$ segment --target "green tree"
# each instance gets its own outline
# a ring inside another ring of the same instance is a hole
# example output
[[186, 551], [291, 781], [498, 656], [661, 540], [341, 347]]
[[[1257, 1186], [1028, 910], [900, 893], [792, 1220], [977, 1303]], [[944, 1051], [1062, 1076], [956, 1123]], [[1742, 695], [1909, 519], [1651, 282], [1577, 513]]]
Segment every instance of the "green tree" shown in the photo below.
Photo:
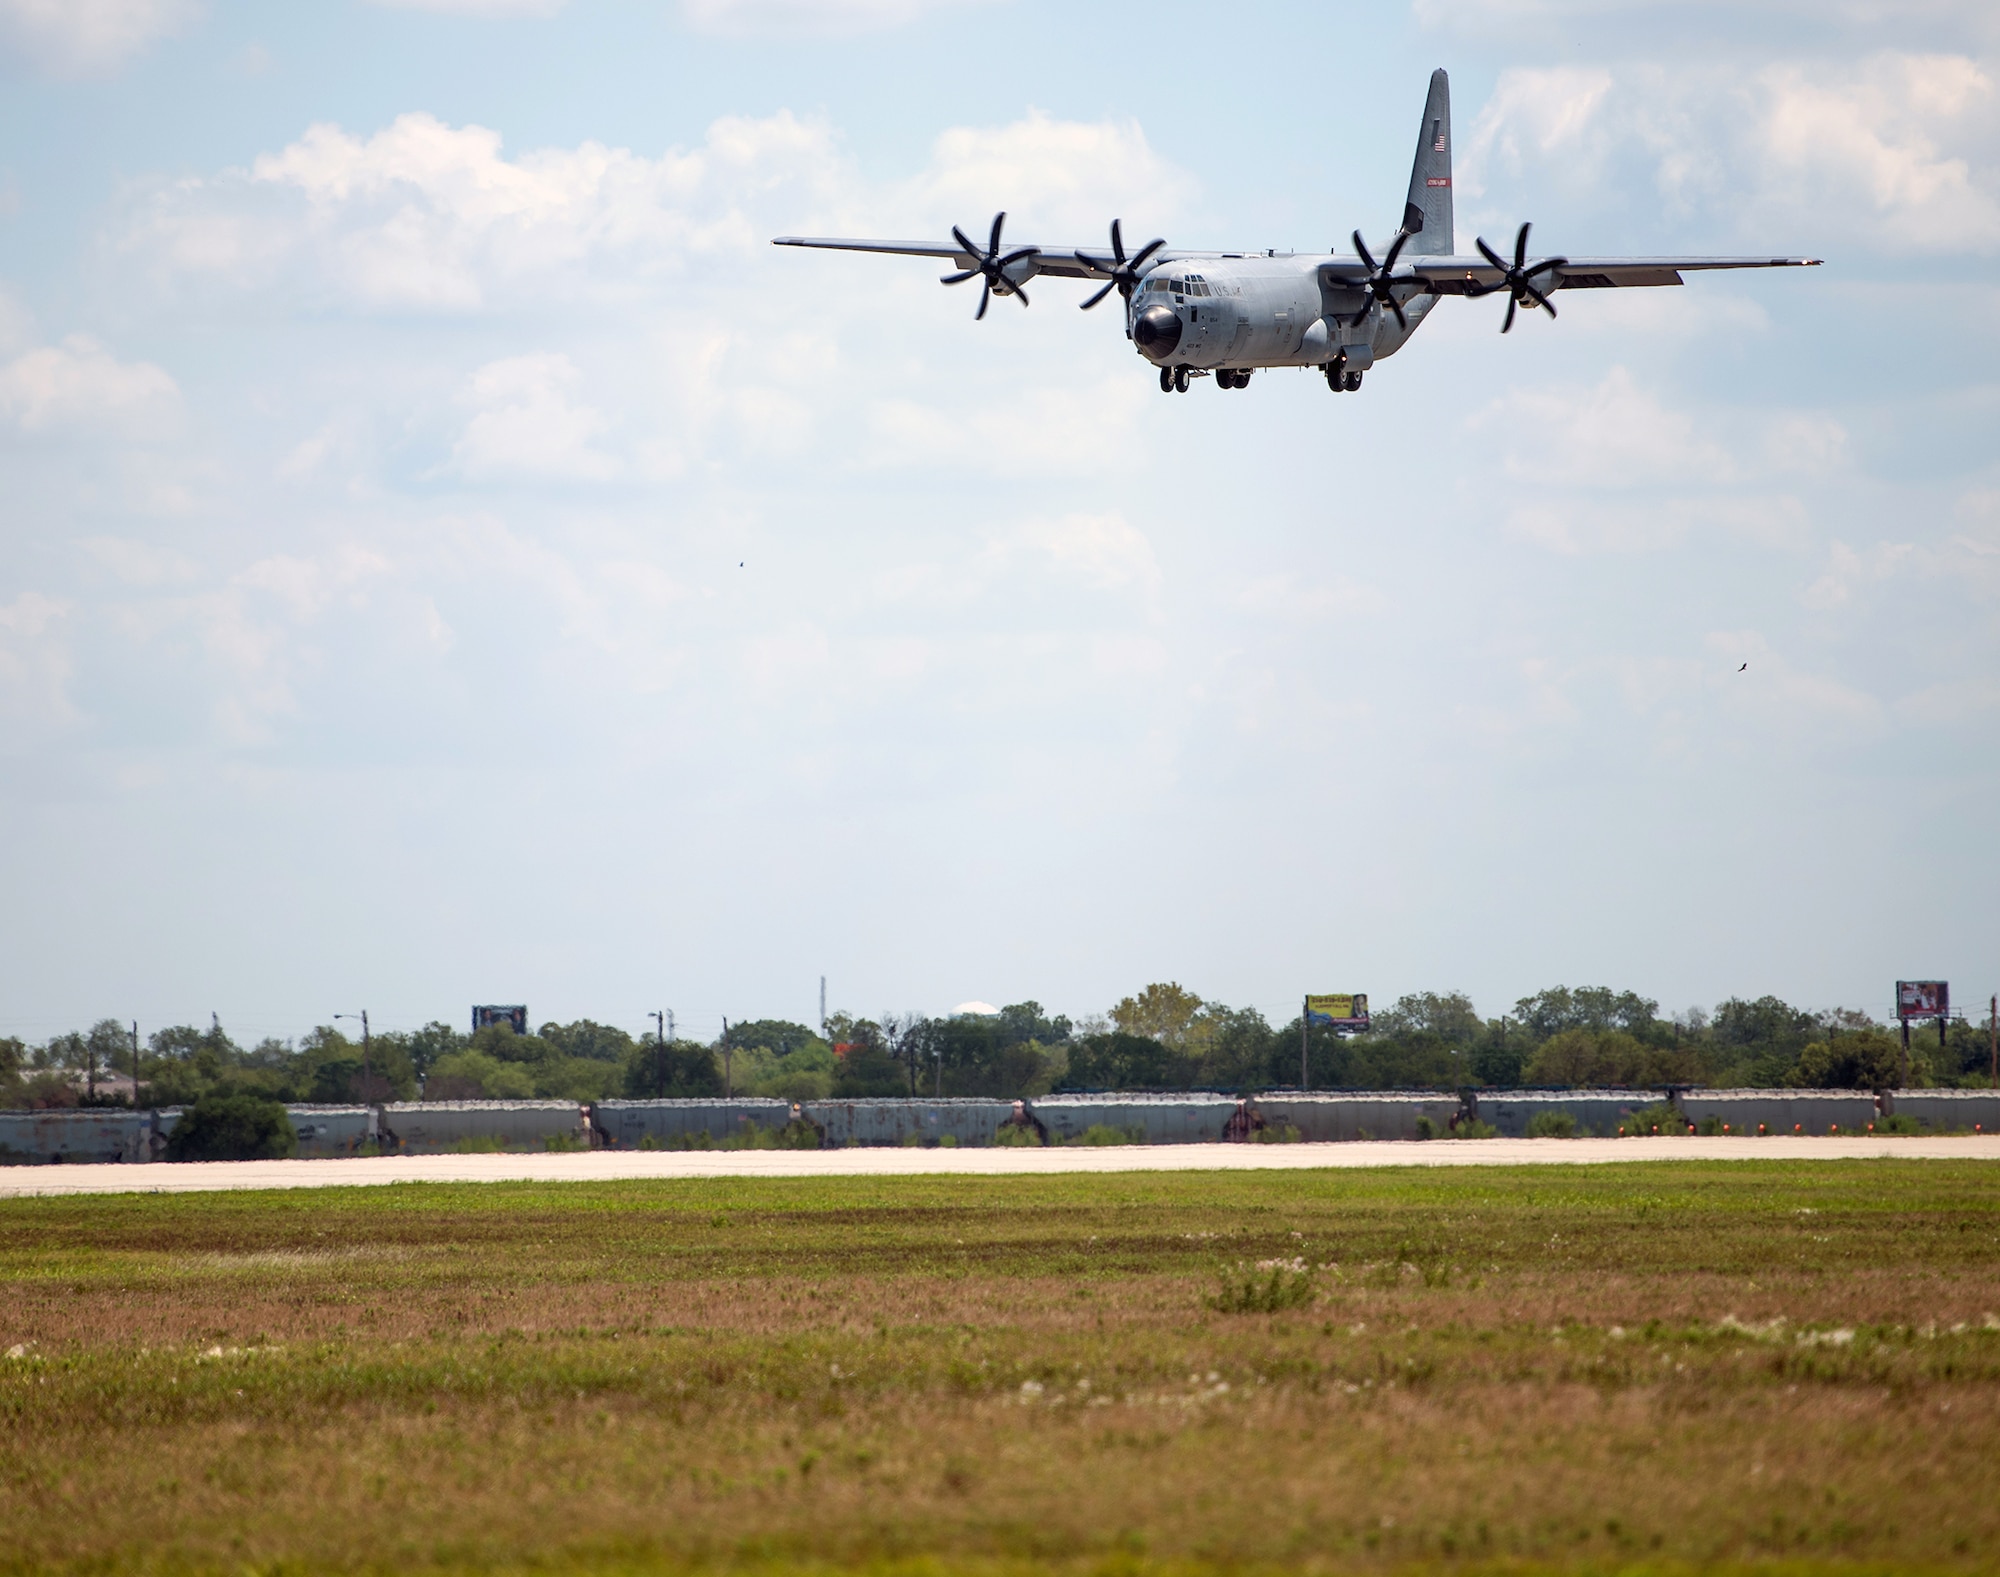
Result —
[[635, 1038], [624, 1030], [587, 1019], [581, 1019], [566, 1025], [545, 1022], [540, 1029], [540, 1038], [551, 1044], [560, 1056], [623, 1065], [635, 1046]]
[[717, 1097], [723, 1093], [723, 1076], [712, 1048], [679, 1038], [660, 1047], [657, 1043], [638, 1043], [628, 1056], [624, 1068], [624, 1095], [631, 1099], [675, 1098], [680, 1099]]
[[837, 1099], [907, 1096], [908, 1092], [906, 1070], [891, 1056], [886, 1046], [876, 1040], [849, 1043], [849, 1050], [837, 1058], [831, 1077], [830, 1095]]
[[243, 1092], [206, 1095], [184, 1111], [167, 1139], [168, 1161], [222, 1161], [284, 1158], [296, 1153], [298, 1139], [282, 1103], [273, 1098]]
[[1835, 1037], [1832, 1042], [1815, 1040], [1805, 1045], [1785, 1082], [1794, 1087], [1810, 1088], [1895, 1089], [1900, 1082], [1901, 1050], [1898, 1038], [1878, 1030], [1857, 1032]]
[[1189, 1050], [1207, 1039], [1202, 1013], [1204, 999], [1175, 982], [1152, 983], [1134, 996], [1124, 998], [1110, 1010], [1109, 1018], [1119, 1033], [1153, 1040], [1175, 1050]]
[[1649, 1045], [1622, 1029], [1592, 1029], [1579, 1027], [1560, 1031], [1537, 1047], [1524, 1070], [1524, 1079], [1530, 1085], [1561, 1086], [1657, 1087], [1703, 1082], [1699, 1053], [1695, 1045]]
[[1619, 1030], [1640, 1039], [1658, 1034], [1658, 1002], [1629, 991], [1615, 992], [1605, 987], [1568, 988], [1558, 985], [1517, 1001], [1516, 1016], [1536, 1044], [1566, 1030], [1579, 1029], [1600, 1032]]
[[528, 1099], [536, 1095], [535, 1080], [531, 1067], [520, 1062], [501, 1060], [490, 1052], [474, 1047], [442, 1057], [434, 1064], [423, 1088], [426, 1100]]
[[1064, 1088], [1077, 1091], [1158, 1090], [1182, 1087], [1188, 1082], [1189, 1060], [1157, 1039], [1121, 1030], [1078, 1036], [1070, 1047]]

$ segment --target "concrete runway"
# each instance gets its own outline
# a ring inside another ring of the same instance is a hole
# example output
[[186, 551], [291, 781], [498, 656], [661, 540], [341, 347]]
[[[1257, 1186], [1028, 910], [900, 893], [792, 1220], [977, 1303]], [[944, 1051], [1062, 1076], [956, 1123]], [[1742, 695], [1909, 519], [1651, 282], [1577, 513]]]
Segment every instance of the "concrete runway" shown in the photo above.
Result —
[[1207, 1145], [1111, 1147], [702, 1151], [608, 1151], [133, 1165], [99, 1164], [0, 1168], [0, 1198], [82, 1194], [213, 1191], [505, 1181], [574, 1182], [690, 1178], [966, 1175], [1021, 1175], [1093, 1172], [1182, 1172], [1506, 1165], [1574, 1165], [1645, 1161], [1742, 1160], [1823, 1161], [1879, 1158], [2000, 1160], [2000, 1135], [1944, 1138], [1882, 1137], [1697, 1137], [1563, 1140], [1489, 1140], [1271, 1145]]

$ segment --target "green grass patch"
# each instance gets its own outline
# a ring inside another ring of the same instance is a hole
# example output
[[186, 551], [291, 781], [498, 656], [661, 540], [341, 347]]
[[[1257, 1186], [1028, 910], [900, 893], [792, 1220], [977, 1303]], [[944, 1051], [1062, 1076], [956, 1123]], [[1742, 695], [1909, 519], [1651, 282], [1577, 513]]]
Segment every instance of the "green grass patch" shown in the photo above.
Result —
[[294, 1192], [0, 1201], [0, 1569], [15, 1571], [467, 1570], [1164, 1574], [1218, 1571], [1969, 1571], [2000, 1564], [1993, 1419], [2000, 1406], [2000, 1192], [1987, 1165], [1889, 1160], [1346, 1171], [424, 1185]]

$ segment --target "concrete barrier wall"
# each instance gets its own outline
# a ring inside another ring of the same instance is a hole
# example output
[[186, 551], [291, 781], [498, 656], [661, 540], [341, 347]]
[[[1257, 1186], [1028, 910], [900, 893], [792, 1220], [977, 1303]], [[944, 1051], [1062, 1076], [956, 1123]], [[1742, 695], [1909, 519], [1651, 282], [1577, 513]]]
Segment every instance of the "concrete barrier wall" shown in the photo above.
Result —
[[1419, 1119], [1428, 1119], [1434, 1130], [1443, 1134], [1462, 1107], [1457, 1096], [1420, 1092], [1331, 1092], [1269, 1095], [1257, 1098], [1252, 1104], [1270, 1126], [1287, 1125], [1297, 1130], [1303, 1142], [1342, 1142], [1367, 1139], [1412, 1141], [1419, 1137]]
[[1897, 1116], [1908, 1116], [1936, 1128], [1969, 1131], [1976, 1127], [1987, 1133], [2000, 1132], [2000, 1092], [1989, 1090], [1898, 1091], [1885, 1098], [1885, 1105]]
[[1125, 1130], [1139, 1142], [1154, 1144], [1219, 1142], [1224, 1125], [1238, 1106], [1235, 1097], [1201, 1094], [1130, 1094], [1109, 1093], [1094, 1095], [1059, 1095], [1040, 1098], [1029, 1103], [1035, 1117], [1046, 1127], [1051, 1144], [1078, 1140], [1094, 1128]]
[[1577, 1136], [1611, 1136], [1622, 1121], [1639, 1110], [1665, 1103], [1665, 1094], [1649, 1091], [1620, 1091], [1614, 1092], [1564, 1091], [1482, 1092], [1472, 1098], [1473, 1116], [1494, 1127], [1502, 1138], [1526, 1138], [1531, 1123], [1544, 1112], [1567, 1115], [1576, 1123]]
[[591, 1135], [585, 1109], [576, 1102], [525, 1100], [391, 1103], [378, 1108], [383, 1148], [408, 1153], [447, 1153], [469, 1143], [497, 1143], [505, 1149], [544, 1149], [552, 1140], [588, 1143]]
[[122, 1108], [84, 1108], [0, 1113], [0, 1164], [147, 1162], [164, 1158], [165, 1137], [178, 1116], [178, 1108], [160, 1112]]
[[702, 1136], [716, 1142], [740, 1135], [749, 1126], [780, 1129], [789, 1121], [790, 1104], [779, 1099], [741, 1098], [728, 1100], [712, 1099], [607, 1100], [595, 1103], [590, 1112], [596, 1143], [612, 1148], [638, 1149], [649, 1140], [657, 1147]]
[[[791, 1119], [791, 1106], [780, 1099], [604, 1101], [587, 1110], [567, 1101], [422, 1102], [367, 1106], [288, 1106], [303, 1157], [353, 1155], [378, 1142], [385, 1152], [437, 1153], [472, 1143], [527, 1150], [575, 1140], [623, 1148], [738, 1137], [750, 1126], [779, 1130]], [[1503, 1137], [1522, 1137], [1541, 1112], [1567, 1112], [1581, 1134], [1610, 1134], [1632, 1112], [1667, 1101], [1666, 1092], [1636, 1091], [1488, 1091], [1467, 1098], [1429, 1092], [1271, 1093], [1252, 1102], [1270, 1129], [1291, 1128], [1305, 1141], [1413, 1140], [1423, 1119], [1441, 1136], [1461, 1111], [1495, 1127]], [[1865, 1091], [1687, 1090], [1675, 1102], [1688, 1122], [1717, 1121], [1737, 1133], [1860, 1132], [1890, 1112], [1940, 1130], [2000, 1132], [2000, 1091], [1915, 1089], [1877, 1098]], [[161, 1160], [180, 1109], [85, 1108], [0, 1113], [0, 1164]], [[888, 1099], [807, 1102], [802, 1110], [831, 1147], [924, 1144], [990, 1145], [1014, 1106], [1003, 1099]], [[1219, 1143], [1238, 1102], [1221, 1094], [1109, 1094], [1048, 1096], [1026, 1104], [1052, 1144], [1078, 1141], [1094, 1127], [1118, 1130], [1145, 1144]]]
[[379, 1142], [378, 1114], [374, 1107], [362, 1105], [307, 1105], [288, 1105], [286, 1110], [298, 1140], [297, 1155], [301, 1158], [327, 1158], [354, 1155]]
[[1756, 1134], [1760, 1123], [1771, 1133], [1792, 1134], [1795, 1130], [1824, 1136], [1834, 1126], [1845, 1132], [1863, 1132], [1882, 1114], [1870, 1092], [1774, 1090], [1688, 1091], [1678, 1102], [1687, 1119], [1698, 1124], [1710, 1116], [1729, 1125], [1732, 1132]]
[[993, 1144], [1000, 1125], [1012, 1115], [1012, 1102], [977, 1098], [904, 1099], [882, 1098], [807, 1102], [804, 1114], [821, 1128], [828, 1147], [936, 1144], [949, 1137], [956, 1145], [973, 1147]]

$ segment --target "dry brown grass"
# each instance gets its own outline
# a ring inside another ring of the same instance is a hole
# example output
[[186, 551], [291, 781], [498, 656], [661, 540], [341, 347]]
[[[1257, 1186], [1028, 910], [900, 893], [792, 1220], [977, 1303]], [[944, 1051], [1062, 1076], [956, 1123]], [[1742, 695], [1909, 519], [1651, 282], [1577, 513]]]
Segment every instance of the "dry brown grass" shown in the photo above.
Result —
[[[0, 1566], [27, 1569], [589, 1566], [1351, 1568], [1443, 1564], [1565, 1570], [1730, 1566], [1989, 1569], [2000, 1555], [2000, 1197], [1978, 1164], [1620, 1167], [1558, 1177], [1532, 1172], [1267, 1174], [418, 1188], [282, 1195], [20, 1201], [0, 1205], [0, 1350], [24, 1350], [0, 1363]], [[1313, 1306], [1271, 1315], [1220, 1315], [1205, 1305], [1224, 1266], [1294, 1256], [1321, 1267]]]

